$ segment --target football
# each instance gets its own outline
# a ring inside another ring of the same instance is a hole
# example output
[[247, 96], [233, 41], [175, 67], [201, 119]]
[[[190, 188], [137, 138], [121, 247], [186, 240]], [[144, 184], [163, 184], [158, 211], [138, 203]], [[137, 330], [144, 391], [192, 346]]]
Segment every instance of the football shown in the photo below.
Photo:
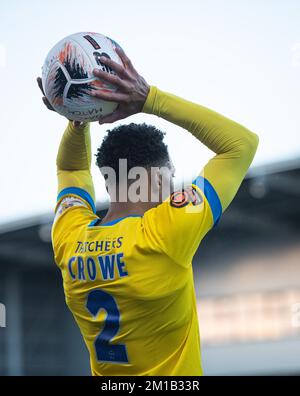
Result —
[[57, 43], [50, 51], [47, 56], [42, 69], [42, 76], [43, 88], [46, 96], [50, 103], [57, 112], [70, 120], [89, 122], [96, 121], [113, 112], [117, 108], [117, 103], [105, 101], [91, 96], [89, 92], [96, 89], [108, 92], [115, 92], [116, 88], [112, 85], [97, 78], [93, 74], [93, 69], [98, 68], [110, 74], [116, 74], [111, 68], [101, 63], [100, 58], [102, 56], [108, 57], [119, 64], [123, 64], [115, 50], [119, 45], [112, 39], [101, 34], [97, 33], [82, 32], [70, 35]]

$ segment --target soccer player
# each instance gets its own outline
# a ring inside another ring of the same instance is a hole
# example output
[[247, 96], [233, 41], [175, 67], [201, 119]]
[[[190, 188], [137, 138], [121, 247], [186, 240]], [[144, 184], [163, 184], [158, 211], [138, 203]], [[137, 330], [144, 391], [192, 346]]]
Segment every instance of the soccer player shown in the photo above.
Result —
[[[202, 375], [200, 341], [192, 265], [192, 259], [203, 238], [219, 221], [222, 214], [233, 199], [254, 157], [258, 143], [258, 136], [238, 124], [204, 107], [162, 91], [154, 86], [149, 86], [137, 72], [123, 50], [117, 49], [124, 65], [119, 65], [107, 58], [100, 60], [115, 71], [116, 75], [99, 70], [94, 71], [95, 76], [115, 85], [118, 90], [114, 93], [94, 91], [95, 97], [119, 103], [116, 111], [99, 122], [110, 123], [140, 112], [156, 115], [184, 128], [216, 154], [207, 164], [192, 184], [165, 197], [163, 191], [164, 183], [170, 184], [174, 170], [162, 132], [154, 127], [144, 124], [124, 124], [108, 131], [97, 153], [97, 164], [100, 168], [114, 170], [116, 177], [106, 177], [107, 190], [112, 196], [110, 207], [103, 219], [96, 216], [94, 188], [91, 173], [91, 149], [89, 125], [70, 121], [62, 138], [57, 157], [58, 195], [52, 238], [55, 260], [62, 273], [66, 302], [78, 325], [90, 355], [92, 375]], [[128, 180], [128, 172], [136, 167], [144, 168], [148, 179], [142, 186], [147, 190], [142, 199], [129, 199], [133, 181]], [[127, 160], [127, 171], [120, 177], [124, 169], [119, 168], [119, 159]], [[51, 109], [49, 102], [43, 97], [45, 105]], [[152, 195], [159, 197], [158, 202], [151, 199]], [[124, 188], [127, 199], [123, 199]]]

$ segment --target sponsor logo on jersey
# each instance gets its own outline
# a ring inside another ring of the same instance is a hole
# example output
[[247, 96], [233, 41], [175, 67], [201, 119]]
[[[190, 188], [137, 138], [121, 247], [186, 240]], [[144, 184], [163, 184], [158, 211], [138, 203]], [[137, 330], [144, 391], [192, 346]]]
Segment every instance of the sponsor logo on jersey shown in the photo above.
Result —
[[75, 252], [76, 253], [98, 252], [106, 252], [122, 247], [123, 241], [123, 237], [117, 237], [112, 239], [108, 237], [104, 240], [84, 241], [77, 241], [77, 246]]

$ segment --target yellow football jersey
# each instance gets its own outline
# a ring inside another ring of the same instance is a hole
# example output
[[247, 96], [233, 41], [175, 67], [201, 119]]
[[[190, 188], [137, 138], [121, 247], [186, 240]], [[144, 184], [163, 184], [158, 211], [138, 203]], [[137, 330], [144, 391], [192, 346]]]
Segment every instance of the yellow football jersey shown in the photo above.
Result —
[[88, 192], [80, 188], [67, 188], [60, 192], [52, 235], [55, 260], [62, 272], [66, 302], [80, 329], [90, 354], [91, 366], [93, 375], [202, 375], [199, 333], [196, 300], [191, 262], [200, 242], [209, 229], [218, 221], [222, 211], [220, 200], [212, 185], [200, 176], [191, 186], [174, 193], [160, 205], [145, 212], [143, 216], [129, 216], [105, 224], [96, 216], [93, 200]]
[[96, 216], [94, 187], [90, 170], [92, 158], [89, 125], [74, 126], [71, 122], [63, 135], [57, 157], [58, 190], [59, 194], [52, 234], [52, 239], [56, 263], [62, 272], [66, 301], [78, 324], [90, 354], [92, 373], [96, 375], [202, 375], [200, 342], [192, 266], [192, 259], [203, 237], [217, 222], [234, 197], [254, 157], [258, 143], [258, 136], [238, 124], [204, 107], [177, 97], [151, 86], [149, 94], [143, 108], [143, 112], [156, 115], [186, 129], [216, 154], [206, 165], [194, 183], [182, 191], [175, 192], [160, 205], [145, 212], [143, 216], [129, 216], [105, 224]]

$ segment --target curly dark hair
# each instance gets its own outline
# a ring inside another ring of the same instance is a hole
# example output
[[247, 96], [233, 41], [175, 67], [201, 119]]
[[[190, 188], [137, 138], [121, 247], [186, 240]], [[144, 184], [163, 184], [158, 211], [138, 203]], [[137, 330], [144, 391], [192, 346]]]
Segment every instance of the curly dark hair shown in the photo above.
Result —
[[96, 163], [99, 168], [106, 167], [112, 167], [116, 173], [117, 179], [119, 176], [119, 159], [127, 159], [128, 172], [132, 168], [138, 166], [147, 168], [159, 166], [165, 166], [169, 160], [168, 146], [163, 141], [165, 133], [153, 126], [145, 123], [139, 124], [131, 123], [127, 125], [121, 125], [107, 131], [107, 133], [101, 145], [98, 149], [96, 156]]

